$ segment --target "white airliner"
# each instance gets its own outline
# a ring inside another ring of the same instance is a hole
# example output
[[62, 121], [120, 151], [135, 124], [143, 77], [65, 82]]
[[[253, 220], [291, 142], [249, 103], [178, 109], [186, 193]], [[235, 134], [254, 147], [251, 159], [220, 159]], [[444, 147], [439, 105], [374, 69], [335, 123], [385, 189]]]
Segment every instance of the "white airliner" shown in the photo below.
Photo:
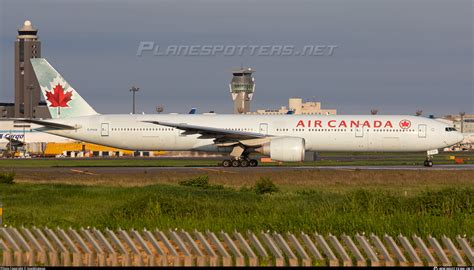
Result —
[[439, 148], [449, 147], [463, 140], [463, 136], [450, 126], [436, 120], [406, 115], [264, 115], [172, 114], [144, 115], [100, 115], [87, 103], [45, 59], [30, 59], [53, 119], [44, 120], [24, 119], [24, 121], [43, 125], [41, 131], [77, 140], [124, 149], [137, 150], [186, 150], [220, 152], [229, 153], [230, 158], [223, 161], [221, 165], [238, 167], [257, 166], [257, 160], [248, 158], [250, 154], [255, 152], [270, 156], [271, 160], [294, 162], [304, 160], [306, 151], [352, 151], [363, 152], [367, 151], [414, 152], [426, 151], [427, 155], [425, 166], [433, 166], [432, 155], [437, 154]]

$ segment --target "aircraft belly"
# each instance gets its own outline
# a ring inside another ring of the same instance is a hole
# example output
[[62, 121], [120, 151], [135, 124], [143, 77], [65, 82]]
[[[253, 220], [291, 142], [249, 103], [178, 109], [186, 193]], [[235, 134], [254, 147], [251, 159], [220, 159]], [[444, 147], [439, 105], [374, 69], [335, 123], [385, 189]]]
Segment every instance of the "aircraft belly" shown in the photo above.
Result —
[[330, 134], [320, 134], [318, 135], [305, 138], [306, 142], [306, 149], [310, 151], [362, 151], [386, 152], [421, 151], [427, 151], [425, 150], [440, 148], [441, 146], [436, 144], [425, 138], [418, 138], [417, 135], [411, 134], [407, 134], [403, 136], [390, 136], [390, 134], [366, 134], [362, 137], [357, 137], [346, 134], [342, 135]]
[[357, 138], [350, 136], [346, 134], [329, 134], [320, 134], [306, 138], [306, 150], [313, 151], [367, 151], [367, 138]]

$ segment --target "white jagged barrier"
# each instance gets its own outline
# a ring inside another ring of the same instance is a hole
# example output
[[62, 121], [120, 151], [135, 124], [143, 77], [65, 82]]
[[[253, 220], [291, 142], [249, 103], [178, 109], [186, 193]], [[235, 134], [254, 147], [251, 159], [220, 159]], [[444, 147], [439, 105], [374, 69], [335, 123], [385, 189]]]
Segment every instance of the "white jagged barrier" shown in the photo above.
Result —
[[442, 235], [441, 240], [428, 235], [425, 240], [415, 234], [410, 238], [402, 235], [394, 236], [384, 236], [357, 234], [352, 237], [345, 234], [339, 237], [331, 234], [326, 236], [316, 233], [288, 233], [264, 232], [256, 233], [249, 231], [245, 233], [235, 232], [230, 234], [225, 232], [216, 233], [208, 231], [203, 233], [196, 230], [190, 233], [183, 230], [153, 231], [145, 230], [119, 230], [78, 229], [22, 228], [5, 227], [0, 229], [0, 255], [2, 266], [258, 266], [262, 265], [281, 266], [315, 266], [319, 265], [336, 266], [460, 266], [474, 265], [474, 254], [472, 246], [473, 237], [457, 236], [454, 240]]

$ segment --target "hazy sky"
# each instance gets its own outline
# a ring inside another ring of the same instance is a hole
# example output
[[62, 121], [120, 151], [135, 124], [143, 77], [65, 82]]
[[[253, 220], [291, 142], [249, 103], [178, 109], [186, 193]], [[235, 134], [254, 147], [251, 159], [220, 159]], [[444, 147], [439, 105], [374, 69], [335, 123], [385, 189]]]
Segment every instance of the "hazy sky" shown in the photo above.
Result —
[[[444, 115], [461, 111], [474, 113], [473, 62], [473, 1], [405, 0], [250, 1], [12, 1], [0, 0], [1, 71], [0, 102], [13, 102], [13, 44], [19, 27], [28, 18], [38, 30], [42, 45], [42, 54], [97, 111], [104, 113], [127, 113], [131, 111], [131, 94], [129, 90], [133, 84], [141, 88], [137, 96], [137, 111], [153, 113], [157, 105], [164, 105], [166, 112], [186, 112], [192, 107], [197, 107], [199, 113], [213, 110], [227, 114], [233, 110], [228, 85], [231, 78], [230, 70], [243, 64], [255, 69], [256, 92], [251, 108], [275, 108], [286, 104], [289, 97], [320, 100], [325, 108], [337, 108], [339, 114], [368, 113], [372, 107], [385, 114], [412, 114], [419, 108], [426, 114]], [[152, 41], [163, 47], [170, 45], [290, 45], [300, 48], [306, 45], [338, 45], [333, 56], [182, 56], [154, 56], [149, 53], [137, 58], [136, 53], [140, 41]]]

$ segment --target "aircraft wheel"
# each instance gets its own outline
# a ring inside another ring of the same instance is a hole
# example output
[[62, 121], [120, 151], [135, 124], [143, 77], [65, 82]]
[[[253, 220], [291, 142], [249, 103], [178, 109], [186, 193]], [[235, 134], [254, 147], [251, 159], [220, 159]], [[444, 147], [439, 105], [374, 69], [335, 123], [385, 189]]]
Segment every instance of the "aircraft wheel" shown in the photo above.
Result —
[[243, 160], [240, 160], [240, 166], [243, 167], [248, 167], [249, 165], [249, 161], [245, 159], [241, 159]]
[[433, 161], [431, 160], [425, 160], [424, 165], [426, 167], [432, 167], [433, 165]]
[[240, 164], [239, 160], [233, 160], [232, 163], [232, 167], [239, 167], [240, 165]]
[[232, 166], [232, 162], [229, 160], [225, 160], [222, 162], [222, 166], [224, 167], [228, 167]]
[[258, 166], [258, 161], [254, 159], [251, 159], [249, 162], [250, 167], [254, 167]]

